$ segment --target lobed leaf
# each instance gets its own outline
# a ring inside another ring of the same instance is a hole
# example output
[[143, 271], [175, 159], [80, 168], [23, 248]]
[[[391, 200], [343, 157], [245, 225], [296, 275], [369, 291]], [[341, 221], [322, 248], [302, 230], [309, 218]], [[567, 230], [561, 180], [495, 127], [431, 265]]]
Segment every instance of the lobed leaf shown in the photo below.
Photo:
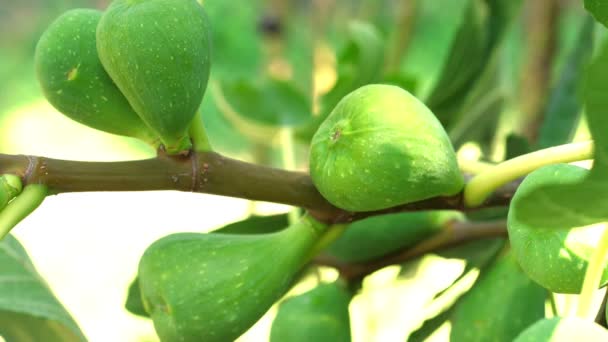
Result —
[[478, 281], [475, 285], [457, 304], [451, 318], [452, 327], [450, 336], [452, 341], [511, 341], [524, 329], [538, 320], [544, 318], [545, 302], [547, 291], [527, 277], [523, 272], [511, 254], [506, 254], [495, 263]]
[[550, 169], [551, 166], [537, 170], [553, 170], [553, 172], [545, 171], [542, 177], [537, 177], [534, 182], [529, 182], [528, 186], [520, 186], [511, 205], [512, 212], [520, 222], [532, 227], [573, 228], [597, 223], [608, 219], [608, 199], [605, 195], [608, 190], [608, 123], [608, 117], [605, 113], [605, 108], [608, 108], [608, 99], [605, 95], [608, 91], [608, 44], [604, 44], [603, 48], [588, 68], [585, 79], [584, 97], [589, 128], [594, 140], [594, 165], [590, 172], [584, 177], [566, 177], [567, 169]]
[[582, 100], [580, 97], [579, 85], [582, 83], [584, 67], [590, 59], [593, 48], [593, 32], [594, 25], [593, 20], [590, 18], [584, 21], [579, 33], [577, 42], [573, 47], [569, 55], [555, 87], [551, 92], [538, 139], [538, 149], [564, 144], [570, 142], [576, 130], [582, 107]]
[[67, 311], [55, 297], [36, 270], [23, 247], [13, 236], [10, 235], [0, 242], [0, 335], [8, 342], [33, 341], [63, 342], [82, 341], [86, 340], [79, 328]]

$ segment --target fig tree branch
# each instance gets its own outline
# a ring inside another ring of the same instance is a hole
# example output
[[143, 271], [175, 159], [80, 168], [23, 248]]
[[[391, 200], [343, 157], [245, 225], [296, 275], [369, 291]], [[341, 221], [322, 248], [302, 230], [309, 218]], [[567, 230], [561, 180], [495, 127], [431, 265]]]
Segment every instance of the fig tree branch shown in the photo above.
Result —
[[449, 225], [441, 232], [434, 236], [418, 244], [413, 247], [409, 247], [404, 249], [369, 262], [361, 263], [348, 263], [340, 260], [332, 256], [323, 254], [316, 257], [313, 261], [315, 264], [332, 267], [338, 270], [341, 277], [349, 281], [361, 279], [367, 275], [390, 265], [399, 264], [415, 259], [429, 253], [440, 251], [447, 248], [463, 244], [474, 240], [495, 238], [500, 237], [507, 237], [506, 220], [497, 220], [499, 221], [479, 222], [455, 222]]
[[496, 191], [484, 204], [476, 208], [465, 208], [462, 193], [447, 197], [438, 197], [379, 211], [355, 213], [344, 211], [330, 204], [316, 189], [307, 173], [282, 170], [231, 159], [213, 152], [200, 152], [182, 156], [171, 156], [161, 155], [156, 158], [131, 161], [107, 162], [72, 161], [33, 156], [0, 154], [0, 174], [14, 174], [21, 177], [24, 184], [43, 184], [47, 186], [51, 194], [77, 192], [171, 190], [219, 195], [261, 201], [280, 203], [305, 208], [317, 219], [330, 223], [343, 223], [375, 215], [395, 212], [437, 209], [474, 210], [482, 207], [503, 206], [508, 204], [519, 182], [510, 183]]

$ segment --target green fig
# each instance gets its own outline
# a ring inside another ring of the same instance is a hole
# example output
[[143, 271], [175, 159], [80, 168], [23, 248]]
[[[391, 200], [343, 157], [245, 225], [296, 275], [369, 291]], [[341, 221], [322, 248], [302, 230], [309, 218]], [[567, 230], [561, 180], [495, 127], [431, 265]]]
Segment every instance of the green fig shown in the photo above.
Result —
[[545, 289], [528, 278], [523, 272], [512, 255], [508, 253], [495, 262], [481, 277], [471, 290], [466, 293], [457, 304], [451, 318], [451, 330], [450, 341], [480, 342], [491, 341], [497, 342], [501, 341], [510, 342], [524, 329], [538, 320], [544, 318], [545, 312], [545, 302], [548, 294]]
[[453, 195], [462, 190], [464, 181], [458, 167], [456, 156], [447, 134], [432, 112], [414, 96], [399, 87], [387, 85], [366, 85], [352, 92], [342, 99], [313, 136], [310, 154], [310, 172], [314, 183], [322, 195], [335, 206], [351, 211], [373, 211], [443, 195]]
[[570, 342], [574, 341], [595, 342], [603, 342], [608, 341], [608, 331], [601, 326], [593, 322], [576, 317], [558, 318], [544, 319], [537, 322], [526, 329], [518, 335], [514, 342]]
[[305, 215], [296, 223], [277, 233], [254, 235], [210, 234], [186, 233], [170, 235], [152, 244], [143, 255], [139, 267], [139, 280], [145, 309], [153, 319], [155, 328], [162, 341], [233, 341], [255, 323], [288, 289], [295, 274], [308, 259], [316, 242], [326, 226]]
[[100, 58], [106, 70], [144, 122], [158, 134], [169, 153], [177, 153], [191, 147], [187, 132], [201, 102], [208, 82], [210, 65], [210, 36], [207, 18], [202, 6], [195, 0], [114, 0], [104, 14], [97, 28], [97, 46]]
[[[569, 183], [573, 184], [583, 180], [588, 175], [588, 170], [576, 166], [564, 164], [557, 164], [543, 167], [529, 174], [521, 184], [513, 197], [510, 207], [507, 223], [510, 244], [519, 263], [526, 274], [539, 284], [553, 292], [575, 294], [581, 291], [586, 269], [604, 229], [604, 226], [593, 226], [577, 227], [569, 229], [556, 229], [550, 226], [530, 226], [522, 222], [517, 209], [521, 206], [518, 202], [527, 193], [548, 184], [560, 183], [564, 184]], [[608, 283], [608, 261], [604, 261], [601, 285]]]
[[92, 128], [114, 134], [134, 137], [153, 144], [158, 140], [155, 133], [143, 122], [131, 107], [127, 100], [106, 72], [99, 59], [96, 46], [96, 29], [103, 12], [91, 9], [74, 9], [63, 14], [50, 25], [39, 40], [35, 53], [35, 63], [38, 80], [46, 98], [57, 110], [73, 120]]
[[464, 221], [464, 215], [457, 211], [423, 211], [419, 212], [408, 212], [373, 216], [362, 220], [356, 221], [348, 226], [338, 239], [333, 242], [327, 249], [328, 253], [346, 262], [359, 262], [368, 261], [413, 245], [425, 239], [442, 230], [449, 221]]
[[322, 284], [307, 292], [287, 299], [279, 305], [277, 315], [273, 322], [270, 335], [270, 342], [307, 342], [311, 341], [320, 342], [347, 342], [351, 341], [349, 306], [352, 296], [341, 282]]
[[16, 176], [12, 175], [4, 175], [0, 177], [0, 211], [13, 199], [22, 191], [22, 184], [20, 178]]

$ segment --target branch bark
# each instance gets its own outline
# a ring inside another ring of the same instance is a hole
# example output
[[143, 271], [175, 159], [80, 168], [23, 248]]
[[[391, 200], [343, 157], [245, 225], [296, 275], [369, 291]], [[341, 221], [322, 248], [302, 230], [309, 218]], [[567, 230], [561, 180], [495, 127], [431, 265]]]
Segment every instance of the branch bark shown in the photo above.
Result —
[[397, 212], [438, 209], [473, 210], [483, 207], [508, 205], [519, 182], [514, 182], [500, 189], [480, 207], [474, 209], [464, 208], [462, 193], [448, 197], [438, 197], [378, 211], [353, 213], [337, 208], [324, 199], [315, 187], [308, 173], [289, 171], [248, 163], [225, 157], [213, 152], [203, 152], [182, 156], [160, 156], [156, 158], [143, 160], [114, 162], [90, 162], [63, 160], [32, 156], [0, 154], [0, 174], [15, 174], [21, 177], [25, 184], [46, 184], [52, 194], [76, 192], [172, 190], [212, 194], [261, 201], [280, 203], [305, 208], [316, 218], [327, 223], [345, 223], [375, 215]]

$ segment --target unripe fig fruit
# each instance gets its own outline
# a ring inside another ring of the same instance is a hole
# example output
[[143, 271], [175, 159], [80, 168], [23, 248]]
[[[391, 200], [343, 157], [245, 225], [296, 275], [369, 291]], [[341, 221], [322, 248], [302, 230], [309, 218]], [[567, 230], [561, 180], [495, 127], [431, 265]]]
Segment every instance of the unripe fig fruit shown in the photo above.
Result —
[[273, 322], [270, 335], [270, 342], [281, 342], [285, 341], [296, 342], [307, 342], [311, 341], [320, 342], [347, 342], [351, 341], [349, 306], [352, 296], [345, 287], [345, 285], [335, 281], [334, 283], [322, 284], [307, 292], [287, 299], [279, 305], [277, 315]]
[[608, 331], [601, 326], [593, 322], [576, 317], [557, 318], [546, 319], [540, 320], [523, 331], [513, 342], [570, 342], [574, 341], [595, 342], [603, 342], [608, 341]]
[[38, 79], [46, 98], [56, 109], [68, 117], [89, 127], [110, 133], [138, 138], [153, 144], [157, 136], [139, 117], [106, 72], [99, 59], [96, 46], [96, 29], [103, 12], [91, 9], [74, 9], [63, 14], [48, 27], [37, 44], [35, 55], [35, 62]]
[[547, 291], [527, 277], [515, 260], [511, 252], [501, 257], [486, 271], [482, 272], [479, 281], [458, 302], [451, 318], [451, 326], [450, 341], [482, 342], [489, 341], [499, 342], [503, 341], [510, 342], [524, 329], [545, 316], [545, 303], [547, 296]]
[[[567, 229], [556, 229], [550, 226], [530, 226], [522, 222], [516, 209], [522, 205], [517, 203], [524, 194], [535, 190], [547, 184], [573, 184], [583, 180], [588, 175], [588, 170], [576, 166], [564, 164], [558, 164], [543, 167], [529, 174], [520, 185], [511, 202], [507, 223], [510, 243], [513, 251], [524, 272], [532, 279], [551, 291], [559, 293], [580, 293], [587, 267], [604, 228], [603, 226], [590, 226]], [[608, 261], [604, 261], [601, 285], [608, 283]]]
[[190, 147], [187, 131], [201, 103], [208, 82], [210, 63], [210, 36], [207, 18], [201, 5], [195, 0], [114, 0], [104, 14], [97, 28], [97, 46], [100, 58], [106, 70], [144, 122], [158, 133], [168, 153], [177, 153]]
[[415, 97], [399, 87], [387, 85], [366, 85], [352, 92], [341, 100], [317, 131], [312, 140], [310, 159], [310, 171], [314, 183], [323, 196], [335, 206], [351, 211], [373, 211], [442, 195], [453, 195], [462, 190], [464, 182], [458, 167], [454, 150], [444, 129], [430, 110]]
[[209, 234], [187, 233], [170, 235], [152, 244], [143, 255], [139, 267], [139, 278], [144, 306], [154, 321], [156, 331], [162, 341], [233, 341], [255, 323], [288, 289], [296, 272], [307, 260], [315, 243], [326, 227], [305, 215], [296, 223], [277, 233], [254, 235]]
[[449, 211], [428, 211], [399, 213], [374, 216], [352, 223], [327, 249], [328, 253], [345, 262], [360, 262], [372, 260], [415, 244], [442, 230], [449, 221], [464, 221], [464, 215], [457, 211]]

